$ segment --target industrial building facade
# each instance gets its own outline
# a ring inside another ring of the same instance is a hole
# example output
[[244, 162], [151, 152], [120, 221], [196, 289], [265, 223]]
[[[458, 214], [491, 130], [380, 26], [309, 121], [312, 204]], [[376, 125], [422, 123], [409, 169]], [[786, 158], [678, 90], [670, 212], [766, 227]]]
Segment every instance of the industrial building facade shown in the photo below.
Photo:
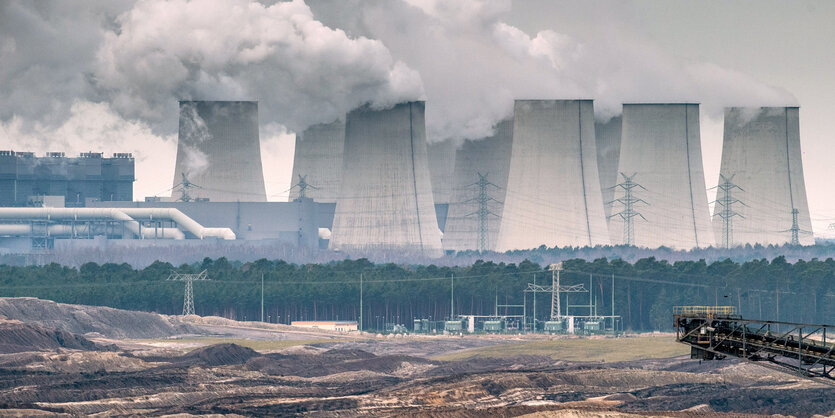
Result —
[[133, 183], [135, 179], [135, 161], [130, 153], [116, 153], [110, 158], [105, 158], [102, 153], [87, 152], [75, 157], [67, 157], [64, 153], [50, 152], [41, 158], [30, 152], [18, 152], [7, 150], [0, 152], [0, 206], [7, 207], [39, 206], [45, 196], [64, 198], [60, 206], [81, 207], [89, 200], [108, 201], [131, 201], [133, 197]]

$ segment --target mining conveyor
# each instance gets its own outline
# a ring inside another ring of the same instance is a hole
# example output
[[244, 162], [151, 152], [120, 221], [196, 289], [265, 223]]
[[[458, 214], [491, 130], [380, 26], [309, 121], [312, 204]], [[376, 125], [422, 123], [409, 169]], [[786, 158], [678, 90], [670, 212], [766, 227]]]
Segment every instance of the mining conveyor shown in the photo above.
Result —
[[691, 346], [691, 358], [705, 360], [722, 359], [728, 357], [735, 357], [779, 370], [787, 371], [830, 384], [835, 385], [835, 340], [835, 326], [745, 319], [737, 314], [735, 307], [729, 306], [681, 306], [674, 308], [674, 313], [677, 341]]

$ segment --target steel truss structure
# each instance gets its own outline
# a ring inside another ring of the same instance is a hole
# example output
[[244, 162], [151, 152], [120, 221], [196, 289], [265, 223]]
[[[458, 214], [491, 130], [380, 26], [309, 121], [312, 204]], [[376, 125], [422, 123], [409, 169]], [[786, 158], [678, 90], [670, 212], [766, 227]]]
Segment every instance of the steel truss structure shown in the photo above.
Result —
[[674, 315], [677, 341], [691, 347], [691, 357], [707, 360], [735, 357], [777, 370], [786, 371], [835, 386], [835, 342], [831, 340], [835, 333], [835, 326], [831, 325], [795, 323], [788, 322], [753, 320], [744, 319], [737, 315], [734, 307], [723, 307], [674, 307]]

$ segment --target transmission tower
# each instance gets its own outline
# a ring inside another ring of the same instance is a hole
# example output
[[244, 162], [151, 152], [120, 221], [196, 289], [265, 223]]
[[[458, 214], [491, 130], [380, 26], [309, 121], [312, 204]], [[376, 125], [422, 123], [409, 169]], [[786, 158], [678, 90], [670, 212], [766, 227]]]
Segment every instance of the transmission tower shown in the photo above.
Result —
[[318, 188], [308, 183], [306, 179], [308, 175], [304, 175], [299, 174], [298, 177], [299, 178], [298, 182], [291, 187], [291, 189], [295, 188], [299, 188], [299, 198], [307, 198], [306, 193], [309, 188], [314, 190], [318, 189]]
[[796, 246], [799, 245], [799, 233], [800, 231], [798, 222], [798, 218], [799, 210], [793, 207], [792, 211], [791, 244]]
[[723, 222], [722, 237], [722, 244], [726, 249], [730, 249], [733, 245], [733, 217], [738, 216], [743, 218], [745, 217], [733, 210], [733, 205], [737, 203], [746, 206], [745, 204], [737, 199], [733, 198], [732, 193], [735, 188], [744, 191], [741, 187], [736, 185], [731, 181], [734, 176], [726, 177], [720, 173], [721, 183], [716, 187], [721, 193], [721, 197], [712, 203], [722, 206], [720, 210], [716, 211]]
[[208, 280], [207, 275], [207, 270], [203, 270], [202, 272], [195, 274], [186, 274], [174, 272], [170, 274], [167, 280], [181, 281], [185, 281], [185, 290], [183, 310], [182, 316], [195, 315], [193, 292], [193, 281], [197, 281]]
[[173, 191], [180, 187], [181, 197], [177, 200], [184, 202], [189, 202], [193, 200], [193, 199], [189, 191], [194, 188], [203, 188], [189, 181], [185, 173], [181, 173], [182, 178], [181, 182], [174, 186]]
[[799, 219], [798, 221], [799, 214], [799, 210], [796, 208], [792, 208], [792, 225], [790, 229], [781, 231], [779, 232], [791, 232], [791, 245], [800, 245], [800, 239], [799, 241], [800, 234], [811, 234], [811, 232], [804, 230], [799, 227]]
[[635, 206], [640, 203], [649, 204], [644, 200], [636, 197], [633, 190], [637, 188], [646, 190], [643, 186], [633, 181], [637, 173], [633, 173], [630, 177], [621, 172], [624, 181], [612, 187], [624, 189], [624, 197], [608, 202], [608, 204], [619, 203], [623, 205], [624, 209], [617, 213], [609, 215], [609, 218], [618, 216], [624, 221], [623, 240], [626, 245], [634, 245], [634, 218], [639, 217], [646, 221], [646, 218], [639, 212], [635, 211]]
[[478, 177], [478, 181], [466, 187], [477, 189], [477, 197], [466, 201], [465, 203], [474, 202], [478, 205], [477, 210], [464, 217], [470, 217], [477, 216], [478, 222], [478, 238], [477, 247], [480, 252], [485, 252], [490, 249], [488, 222], [490, 216], [501, 217], [489, 209], [489, 204], [491, 201], [499, 204], [503, 204], [489, 195], [488, 190], [491, 186], [497, 189], [501, 188], [488, 180], [488, 173], [483, 174], [477, 173]]

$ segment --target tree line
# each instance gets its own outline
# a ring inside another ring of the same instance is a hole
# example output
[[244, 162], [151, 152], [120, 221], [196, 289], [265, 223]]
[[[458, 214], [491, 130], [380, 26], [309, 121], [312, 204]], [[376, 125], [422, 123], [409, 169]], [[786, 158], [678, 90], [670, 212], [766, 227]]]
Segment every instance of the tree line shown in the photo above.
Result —
[[[296, 320], [358, 320], [361, 292], [364, 328], [372, 329], [387, 323], [411, 325], [412, 319], [442, 320], [449, 317], [451, 305], [456, 315], [520, 314], [521, 308], [495, 308], [499, 305], [524, 305], [527, 316], [547, 321], [550, 312], [551, 294], [536, 293], [536, 313], [532, 294], [521, 292], [531, 283], [550, 286], [553, 277], [547, 266], [525, 260], [517, 264], [477, 260], [470, 265], [453, 267], [429, 265], [375, 264], [366, 259], [346, 260], [324, 264], [291, 264], [284, 261], [262, 259], [251, 262], [235, 262], [222, 257], [178, 266], [158, 261], [138, 270], [127, 264], [87, 263], [77, 268], [59, 265], [23, 266], [0, 265], [0, 296], [30, 296], [66, 303], [109, 306], [115, 308], [173, 314], [182, 313], [184, 282], [166, 280], [172, 272], [195, 273], [206, 270], [209, 280], [194, 283], [194, 299], [196, 314], [221, 316], [239, 320], [261, 320], [262, 278], [265, 321], [286, 323]], [[703, 260], [669, 262], [648, 257], [629, 264], [621, 259], [565, 260], [560, 276], [561, 285], [581, 284], [592, 292], [562, 294], [562, 314], [588, 315], [590, 303], [598, 315], [621, 315], [624, 328], [637, 331], [672, 329], [672, 307], [680, 305], [728, 305], [737, 307], [745, 318], [831, 324], [835, 322], [835, 263], [834, 259], [788, 262], [781, 256], [770, 261], [763, 259], [741, 262], [727, 260], [707, 263]]]

